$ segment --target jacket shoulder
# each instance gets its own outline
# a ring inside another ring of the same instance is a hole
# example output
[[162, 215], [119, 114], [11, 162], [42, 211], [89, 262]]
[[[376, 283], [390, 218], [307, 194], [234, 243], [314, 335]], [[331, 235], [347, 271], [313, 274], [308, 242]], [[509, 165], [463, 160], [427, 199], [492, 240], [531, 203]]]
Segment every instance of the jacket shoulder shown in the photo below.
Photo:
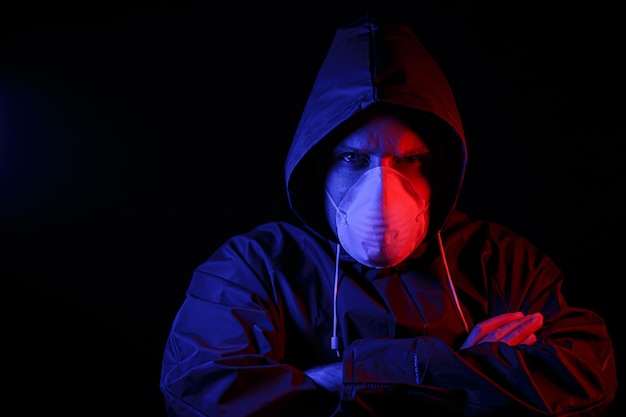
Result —
[[274, 291], [272, 288], [276, 281], [303, 279], [310, 275], [301, 271], [327, 271], [332, 271], [332, 252], [329, 244], [306, 229], [290, 223], [277, 221], [261, 224], [247, 231], [230, 237], [222, 244], [202, 263], [194, 271], [189, 292], [200, 298], [213, 299], [217, 288], [237, 287], [247, 293], [253, 293], [269, 298]]

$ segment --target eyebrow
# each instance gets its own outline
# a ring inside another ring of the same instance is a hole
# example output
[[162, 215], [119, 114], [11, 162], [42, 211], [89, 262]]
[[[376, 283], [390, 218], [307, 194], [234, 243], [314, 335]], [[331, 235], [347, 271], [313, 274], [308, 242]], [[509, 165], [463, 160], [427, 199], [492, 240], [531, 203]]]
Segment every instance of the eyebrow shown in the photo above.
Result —
[[403, 154], [408, 155], [418, 154], [429, 153], [431, 152], [431, 150], [428, 146], [424, 145], [418, 147], [409, 149], [409, 150], [403, 152]]
[[339, 144], [334, 147], [333, 148], [334, 151], [339, 151], [352, 150], [356, 151], [358, 150], [362, 150], [361, 148], [357, 148], [353, 146], [348, 146], [343, 144]]
[[[368, 152], [372, 150], [372, 148], [364, 147], [366, 148], [361, 147], [349, 146], [350, 145], [339, 144], [332, 149], [333, 153], [352, 152], [359, 153]], [[420, 146], [412, 148], [402, 152], [400, 155], [406, 156], [409, 155], [431, 153], [431, 149], [425, 144]], [[398, 151], [397, 147], [393, 151]]]

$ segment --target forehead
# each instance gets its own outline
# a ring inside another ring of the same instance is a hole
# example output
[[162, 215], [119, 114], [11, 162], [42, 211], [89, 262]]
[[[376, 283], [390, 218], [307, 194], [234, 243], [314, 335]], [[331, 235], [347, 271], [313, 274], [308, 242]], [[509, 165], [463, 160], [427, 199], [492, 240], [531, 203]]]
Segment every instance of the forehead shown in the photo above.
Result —
[[400, 118], [392, 115], [384, 114], [386, 115], [376, 115], [357, 127], [344, 137], [336, 146], [336, 150], [351, 149], [369, 153], [385, 153], [404, 154], [428, 150], [427, 144], [414, 127], [404, 121]]

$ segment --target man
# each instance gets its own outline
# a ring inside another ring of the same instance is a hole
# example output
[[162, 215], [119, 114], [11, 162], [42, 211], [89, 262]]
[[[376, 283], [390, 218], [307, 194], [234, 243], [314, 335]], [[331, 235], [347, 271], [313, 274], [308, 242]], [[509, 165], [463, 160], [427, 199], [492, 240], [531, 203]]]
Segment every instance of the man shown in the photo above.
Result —
[[602, 416], [615, 396], [616, 378], [612, 344], [603, 320], [594, 312], [569, 306], [561, 293], [562, 274], [555, 264], [528, 241], [498, 224], [471, 220], [455, 208], [466, 169], [465, 136], [453, 95], [442, 71], [407, 26], [382, 24], [366, 17], [338, 30], [307, 101], [284, 167], [289, 205], [302, 223], [270, 222], [228, 240], [195, 271], [185, 300], [174, 321], [163, 359], [161, 386], [169, 416], [294, 416], [501, 415], [505, 416], [548, 415]]

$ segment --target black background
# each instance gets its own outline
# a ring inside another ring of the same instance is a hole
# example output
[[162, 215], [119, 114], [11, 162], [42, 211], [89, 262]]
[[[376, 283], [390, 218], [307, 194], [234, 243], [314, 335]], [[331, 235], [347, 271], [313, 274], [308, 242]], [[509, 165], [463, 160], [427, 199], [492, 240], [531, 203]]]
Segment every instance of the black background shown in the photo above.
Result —
[[[619, 376], [625, 343], [621, 326], [624, 234], [623, 33], [618, 7], [598, 2], [560, 7], [539, 2], [426, 1], [422, 2], [264, 2], [219, 4], [203, 1], [134, 1], [21, 3], [0, 9], [0, 223], [2, 296], [6, 322], [4, 336], [5, 379], [13, 394], [6, 401], [28, 412], [59, 412], [63, 415], [118, 415], [165, 416], [158, 385], [162, 350], [171, 321], [182, 300], [193, 271], [225, 238], [267, 220], [290, 218], [283, 187], [283, 160], [312, 82], [337, 27], [369, 11], [410, 23], [450, 79], [465, 126], [469, 152], [467, 176], [459, 205], [473, 217], [498, 221], [529, 237], [561, 266], [566, 275], [565, 291], [571, 303], [596, 310], [604, 317], [615, 342]], [[618, 393], [611, 415], [620, 416], [624, 409]]]

